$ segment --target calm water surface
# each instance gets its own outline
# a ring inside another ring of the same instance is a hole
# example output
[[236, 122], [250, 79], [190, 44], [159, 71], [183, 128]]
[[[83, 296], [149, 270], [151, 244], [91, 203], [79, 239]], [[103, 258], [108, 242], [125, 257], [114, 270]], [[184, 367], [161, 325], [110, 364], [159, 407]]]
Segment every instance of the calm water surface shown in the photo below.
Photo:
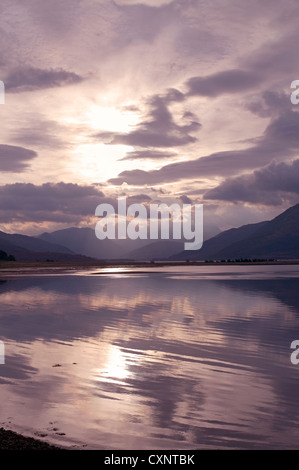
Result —
[[134, 449], [212, 449], [299, 448], [299, 365], [293, 365], [290, 360], [292, 340], [299, 339], [299, 266], [187, 266], [162, 268], [91, 270], [87, 272], [73, 271], [69, 274], [33, 275], [6, 277], [0, 283], [0, 339], [5, 343], [5, 364], [0, 365], [0, 425], [55, 443], [79, 448]]

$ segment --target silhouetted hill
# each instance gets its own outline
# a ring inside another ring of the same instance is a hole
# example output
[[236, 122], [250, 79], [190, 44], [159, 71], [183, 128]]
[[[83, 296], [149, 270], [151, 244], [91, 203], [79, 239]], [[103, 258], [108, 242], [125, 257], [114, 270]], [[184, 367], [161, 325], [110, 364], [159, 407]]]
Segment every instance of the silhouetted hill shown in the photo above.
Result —
[[98, 240], [93, 229], [89, 228], [70, 228], [49, 233], [44, 233], [38, 237], [31, 237], [23, 235], [0, 232], [0, 249], [22, 261], [53, 259], [59, 261], [83, 261], [88, 259], [109, 260], [170, 260], [175, 261], [200, 260], [254, 259], [299, 259], [299, 203], [276, 217], [272, 220], [243, 226], [227, 230], [205, 241], [201, 250], [192, 251], [182, 250], [183, 242], [175, 240], [157, 240], [153, 242], [149, 240]]
[[[122, 240], [117, 239], [113, 240], [108, 239], [100, 240], [95, 236], [95, 230], [87, 227], [81, 228], [72, 227], [60, 230], [50, 233], [44, 233], [39, 236], [40, 239], [66, 246], [70, 248], [74, 252], [101, 260], [132, 259], [144, 259], [142, 253], [143, 247], [152, 244], [152, 240], [132, 240], [128, 239]], [[171, 251], [166, 255], [168, 256], [174, 251]], [[177, 250], [181, 249], [178, 245]], [[136, 250], [136, 254], [132, 252]], [[138, 250], [141, 250], [139, 254]]]
[[0, 245], [6, 242], [25, 249], [36, 252], [48, 252], [67, 253], [71, 254], [72, 252], [70, 249], [64, 246], [34, 237], [18, 234], [10, 234], [0, 231]]
[[[49, 260], [53, 261], [70, 262], [78, 262], [91, 261], [92, 259], [73, 253], [67, 248], [38, 239], [38, 238], [15, 234], [8, 234], [4, 232], [0, 232], [0, 250], [1, 250], [11, 255], [18, 261], [45, 261]], [[25, 248], [30, 247], [31, 249]]]
[[250, 237], [245, 240], [233, 244], [217, 253], [217, 258], [239, 258], [243, 257], [252, 258], [264, 258], [287, 259], [299, 259], [299, 204], [290, 208], [263, 226]]
[[195, 251], [189, 250], [185, 250], [176, 254], [171, 257], [172, 260], [190, 260], [194, 259], [199, 260], [213, 259], [214, 255], [223, 249], [229, 246], [234, 242], [237, 242], [246, 239], [256, 232], [260, 228], [268, 222], [259, 222], [261, 223], [251, 224], [245, 225], [238, 228], [234, 228], [226, 230], [204, 242], [203, 247], [199, 250]]
[[171, 257], [172, 260], [205, 260], [238, 259], [242, 258], [259, 259], [299, 259], [299, 203], [276, 217], [272, 220], [255, 224], [246, 225], [236, 229], [231, 229], [221, 233], [207, 241], [203, 245], [202, 249], [197, 251], [183, 251]]
[[123, 254], [123, 250], [118, 245], [116, 241], [107, 239], [103, 240], [98, 239], [95, 234], [95, 230], [87, 227], [85, 228], [80, 228], [73, 227], [56, 231], [49, 233], [44, 233], [39, 236], [40, 239], [66, 246], [74, 252], [87, 256], [90, 256], [97, 259], [114, 259], [121, 258]]
[[158, 241], [150, 243], [150, 244], [138, 249], [131, 251], [127, 256], [128, 259], [137, 260], [155, 260], [166, 259], [175, 253], [183, 249], [184, 243], [179, 241], [165, 240], [161, 240], [163, 241]]

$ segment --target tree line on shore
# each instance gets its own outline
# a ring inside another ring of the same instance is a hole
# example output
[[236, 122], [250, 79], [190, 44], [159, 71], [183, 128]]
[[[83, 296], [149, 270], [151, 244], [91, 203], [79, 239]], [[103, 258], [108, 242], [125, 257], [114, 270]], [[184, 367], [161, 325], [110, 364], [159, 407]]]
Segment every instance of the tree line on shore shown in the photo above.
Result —
[[15, 261], [15, 257], [12, 255], [8, 255], [5, 251], [1, 250], [0, 251], [0, 261]]

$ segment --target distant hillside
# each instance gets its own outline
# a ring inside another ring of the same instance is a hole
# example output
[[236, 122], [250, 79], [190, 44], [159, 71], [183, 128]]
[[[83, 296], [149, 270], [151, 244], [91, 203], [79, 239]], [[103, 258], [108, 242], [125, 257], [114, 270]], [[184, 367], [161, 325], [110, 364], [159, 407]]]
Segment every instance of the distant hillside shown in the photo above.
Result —
[[[81, 228], [72, 227], [60, 230], [50, 233], [44, 233], [39, 236], [40, 239], [69, 247], [74, 252], [95, 258], [100, 260], [109, 259], [113, 260], [122, 259], [151, 259], [158, 256], [167, 257], [182, 248], [182, 245], [177, 245], [176, 248], [172, 245], [173, 241], [159, 241], [153, 242], [150, 240], [132, 240], [128, 239], [122, 240], [118, 239], [114, 240], [107, 239], [103, 240], [99, 240], [95, 234], [95, 230], [87, 227]], [[163, 256], [162, 246], [164, 246], [165, 253]], [[153, 246], [157, 244], [156, 250]], [[169, 248], [165, 247], [169, 244]]]
[[217, 258], [238, 258], [242, 257], [257, 258], [293, 259], [299, 259], [299, 204], [290, 208], [263, 226], [252, 235], [245, 240], [233, 244], [217, 253]]
[[165, 240], [153, 242], [141, 248], [132, 251], [128, 253], [127, 258], [134, 260], [154, 260], [165, 259], [183, 249], [184, 243], [179, 241]]
[[247, 225], [234, 229], [227, 230], [204, 242], [202, 249], [197, 251], [183, 251], [171, 257], [172, 260], [210, 260], [233, 259], [248, 258], [271, 259], [299, 259], [299, 203], [284, 212], [270, 221]]
[[[111, 239], [99, 240], [95, 234], [95, 230], [87, 227], [85, 228], [80, 228], [73, 227], [60, 230], [50, 233], [44, 233], [39, 236], [39, 239], [69, 247], [73, 252], [98, 259], [116, 259], [121, 258], [129, 251], [133, 249], [134, 245], [129, 245], [128, 250], [125, 250], [118, 244], [119, 240], [109, 240]], [[130, 239], [129, 242], [133, 242]]]
[[204, 241], [202, 249], [194, 251], [183, 250], [183, 241], [171, 240], [122, 240], [98, 240], [93, 229], [89, 228], [69, 228], [49, 233], [44, 233], [38, 237], [31, 237], [23, 235], [0, 232], [0, 249], [19, 260], [30, 261], [51, 259], [60, 261], [109, 260], [169, 260], [173, 261], [198, 260], [221, 260], [246, 258], [267, 259], [299, 259], [299, 203], [271, 220], [230, 229]]
[[53, 261], [70, 262], [83, 262], [93, 260], [89, 258], [73, 253], [67, 248], [40, 240], [38, 238], [15, 234], [8, 234], [4, 232], [0, 232], [0, 250], [5, 252], [14, 257], [16, 261], [45, 261], [49, 260]]
[[48, 252], [67, 253], [71, 254], [72, 252], [70, 249], [64, 246], [37, 238], [19, 234], [8, 234], [4, 232], [0, 231], [0, 244], [7, 242], [14, 245], [31, 251], [38, 252]]
[[185, 250], [173, 255], [170, 259], [177, 260], [181, 260], [181, 261], [189, 259], [204, 260], [213, 258], [219, 251], [229, 246], [234, 242], [237, 242], [245, 239], [249, 237], [253, 234], [260, 228], [268, 222], [260, 222], [260, 223], [244, 225], [239, 228], [234, 228], [226, 230], [204, 242], [203, 247], [199, 250], [195, 251], [189, 250]]

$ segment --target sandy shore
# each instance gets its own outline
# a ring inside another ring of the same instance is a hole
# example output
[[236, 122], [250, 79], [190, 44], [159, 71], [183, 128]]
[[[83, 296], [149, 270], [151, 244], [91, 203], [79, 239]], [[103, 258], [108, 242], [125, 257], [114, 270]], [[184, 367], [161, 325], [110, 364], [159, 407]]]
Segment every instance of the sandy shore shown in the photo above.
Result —
[[5, 430], [4, 428], [0, 428], [0, 450], [62, 450], [62, 448], [48, 444], [45, 442], [29, 437], [25, 437], [19, 434], [9, 430]]

